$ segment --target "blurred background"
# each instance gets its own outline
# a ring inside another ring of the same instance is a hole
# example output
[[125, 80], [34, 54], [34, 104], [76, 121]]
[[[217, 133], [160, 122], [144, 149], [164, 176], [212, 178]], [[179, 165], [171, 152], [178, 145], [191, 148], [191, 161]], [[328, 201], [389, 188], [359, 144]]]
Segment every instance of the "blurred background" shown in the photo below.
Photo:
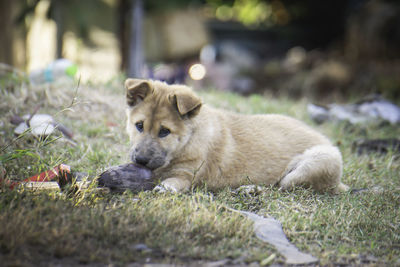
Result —
[[278, 94], [295, 98], [304, 97], [330, 102], [354, 96], [378, 93], [397, 102], [400, 100], [400, 0], [338, 0], [334, 1], [304, 0], [173, 0], [166, 1], [150, 0], [17, 0], [0, 0], [0, 63], [29, 73], [45, 68], [56, 59], [66, 58], [78, 66], [78, 74], [82, 82], [106, 82], [122, 75], [164, 80], [170, 83], [187, 83], [200, 88], [214, 88], [225, 91], [233, 91], [245, 95], [256, 93]]

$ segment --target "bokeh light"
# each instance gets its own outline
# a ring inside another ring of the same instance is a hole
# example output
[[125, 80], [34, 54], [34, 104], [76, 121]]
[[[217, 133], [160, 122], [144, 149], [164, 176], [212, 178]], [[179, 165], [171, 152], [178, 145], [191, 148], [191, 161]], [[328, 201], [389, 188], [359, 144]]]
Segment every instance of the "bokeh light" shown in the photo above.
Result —
[[193, 64], [189, 69], [189, 76], [194, 80], [201, 80], [205, 77], [206, 73], [206, 69], [204, 65], [197, 63], [195, 64]]

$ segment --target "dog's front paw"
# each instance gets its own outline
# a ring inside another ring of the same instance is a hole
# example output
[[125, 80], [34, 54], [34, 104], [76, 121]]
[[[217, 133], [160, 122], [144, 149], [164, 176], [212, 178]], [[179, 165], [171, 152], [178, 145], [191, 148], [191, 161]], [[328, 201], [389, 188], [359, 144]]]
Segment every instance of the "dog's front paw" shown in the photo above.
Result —
[[264, 188], [258, 185], [243, 185], [241, 186], [235, 190], [234, 189], [234, 193], [238, 194], [247, 195], [257, 195], [261, 193], [263, 189]]
[[153, 190], [153, 191], [162, 193], [167, 192], [175, 193], [187, 191], [190, 187], [190, 183], [188, 181], [178, 178], [168, 178], [160, 183], [160, 185], [157, 185]]
[[170, 185], [168, 184], [162, 183], [160, 184], [155, 187], [154, 187], [153, 191], [159, 193], [167, 193], [165, 192], [177, 193], [178, 191], [177, 189]]
[[163, 193], [167, 192], [167, 189], [161, 184], [156, 186], [155, 186], [152, 191], [158, 193]]

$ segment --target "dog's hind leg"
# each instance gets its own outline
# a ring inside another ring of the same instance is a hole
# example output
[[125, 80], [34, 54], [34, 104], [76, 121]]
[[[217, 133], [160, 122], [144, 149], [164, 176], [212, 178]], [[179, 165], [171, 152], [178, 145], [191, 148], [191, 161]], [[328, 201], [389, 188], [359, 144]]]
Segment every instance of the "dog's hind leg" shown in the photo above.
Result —
[[310, 148], [301, 154], [293, 158], [291, 162], [289, 163], [283, 176], [279, 183], [280, 186], [284, 189], [289, 189], [295, 186], [300, 185], [310, 186], [318, 191], [326, 191], [335, 193], [347, 191], [349, 187], [341, 183], [342, 167], [342, 159], [340, 151], [336, 147], [329, 145], [319, 145]]

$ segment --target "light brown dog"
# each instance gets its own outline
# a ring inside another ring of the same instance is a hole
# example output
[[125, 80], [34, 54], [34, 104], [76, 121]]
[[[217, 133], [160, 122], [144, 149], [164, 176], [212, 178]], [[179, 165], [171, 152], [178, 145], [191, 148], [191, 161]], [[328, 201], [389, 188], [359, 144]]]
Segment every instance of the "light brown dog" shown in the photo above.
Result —
[[347, 186], [341, 183], [342, 167], [342, 158], [338, 148], [334, 147], [327, 138], [301, 122], [289, 117], [278, 115], [241, 115], [215, 109], [203, 104], [201, 100], [189, 87], [182, 85], [170, 85], [157, 81], [133, 79], [127, 79], [125, 83], [128, 104], [127, 117], [127, 130], [132, 143], [131, 157], [132, 161], [150, 168], [155, 176], [161, 180], [161, 186], [165, 189], [176, 192], [188, 190], [192, 186], [205, 184], [209, 189], [214, 190], [229, 186], [234, 188], [244, 184], [276, 184], [285, 189], [298, 185], [310, 186], [319, 191], [327, 191], [335, 193], [347, 190]]

